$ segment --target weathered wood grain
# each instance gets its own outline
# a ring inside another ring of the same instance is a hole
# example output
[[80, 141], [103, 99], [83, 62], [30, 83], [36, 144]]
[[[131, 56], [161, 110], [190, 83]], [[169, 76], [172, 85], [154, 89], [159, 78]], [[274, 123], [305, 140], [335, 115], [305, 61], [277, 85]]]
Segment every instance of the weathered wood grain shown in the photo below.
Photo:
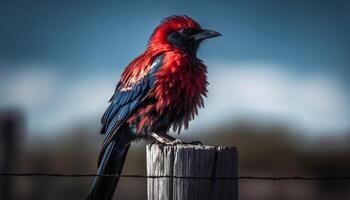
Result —
[[217, 177], [234, 178], [238, 176], [238, 154], [235, 147], [188, 145], [182, 145], [168, 146], [160, 144], [147, 145], [147, 176], [165, 176], [188, 177], [211, 177], [211, 179], [199, 179], [167, 178], [148, 178], [147, 184], [148, 200], [234, 200], [238, 200], [238, 183], [237, 179], [230, 180], [214, 179]]

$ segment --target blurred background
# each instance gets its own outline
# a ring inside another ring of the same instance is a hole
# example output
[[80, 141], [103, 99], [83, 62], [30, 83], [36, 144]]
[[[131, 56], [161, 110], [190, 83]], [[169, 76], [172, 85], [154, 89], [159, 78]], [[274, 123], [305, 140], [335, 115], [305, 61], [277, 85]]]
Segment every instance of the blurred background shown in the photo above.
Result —
[[[162, 18], [175, 14], [185, 14], [191, 16], [204, 27], [214, 29], [222, 33], [223, 37], [211, 40], [203, 45], [197, 56], [208, 65], [209, 91], [206, 107], [190, 125], [190, 129], [177, 136], [185, 140], [199, 140], [208, 145], [230, 145], [238, 147], [240, 154], [240, 176], [350, 176], [350, 98], [349, 94], [350, 80], [350, 1], [249, 1], [186, 1], [166, 2], [158, 0], [146, 2], [118, 1], [7, 1], [1, 0], [0, 8], [0, 172], [95, 173], [98, 153], [103, 137], [98, 134], [100, 119], [123, 69], [132, 59], [144, 51], [149, 36]], [[350, 181], [265, 181], [241, 180], [240, 185], [240, 199], [268, 200], [273, 199], [350, 199]], [[85, 199], [93, 178], [0, 177], [0, 199], [65, 199], [70, 200]], [[130, 179], [122, 178], [114, 199], [146, 199], [146, 181], [141, 179]], [[145, 146], [148, 142], [133, 143], [124, 168], [124, 174], [145, 174]]]

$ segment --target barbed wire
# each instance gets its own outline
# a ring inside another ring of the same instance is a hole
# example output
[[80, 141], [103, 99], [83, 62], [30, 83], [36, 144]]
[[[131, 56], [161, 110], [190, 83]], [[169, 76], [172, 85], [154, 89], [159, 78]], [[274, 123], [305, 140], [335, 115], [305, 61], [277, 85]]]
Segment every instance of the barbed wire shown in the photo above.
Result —
[[269, 180], [273, 181], [284, 180], [294, 180], [313, 181], [311, 180], [318, 181], [350, 181], [350, 176], [345, 176], [317, 177], [293, 176], [248, 176], [226, 177], [212, 177], [190, 176], [175, 176], [165, 175], [155, 176], [139, 175], [117, 174], [71, 174], [49, 173], [6, 173], [0, 172], [0, 176], [15, 177], [28, 177], [32, 176], [41, 177], [58, 177], [67, 178], [98, 177], [111, 177], [134, 178], [146, 178], [144, 179], [152, 178], [150, 179], [159, 178], [164, 178], [187, 179], [203, 179], [214, 180], [212, 179], [219, 180]]

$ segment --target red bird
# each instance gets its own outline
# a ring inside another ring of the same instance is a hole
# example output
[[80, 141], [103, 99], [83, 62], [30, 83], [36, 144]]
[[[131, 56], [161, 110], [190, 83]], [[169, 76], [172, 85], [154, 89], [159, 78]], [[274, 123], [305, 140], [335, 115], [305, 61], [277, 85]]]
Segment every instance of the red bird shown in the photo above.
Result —
[[[198, 109], [204, 106], [203, 97], [206, 97], [207, 87], [206, 67], [201, 60], [197, 58], [196, 53], [199, 46], [205, 39], [221, 36], [217, 31], [202, 29], [199, 24], [188, 16], [172, 16], [164, 19], [154, 31], [150, 38], [146, 51], [130, 63], [123, 72], [114, 94], [111, 98], [109, 106], [103, 115], [101, 133], [106, 135], [99, 158], [97, 174], [120, 174], [131, 142], [139, 137], [151, 136], [161, 143], [174, 144], [181, 142], [167, 135], [169, 129], [180, 132], [183, 126], [187, 130], [190, 121], [197, 115]], [[88, 200], [110, 200], [118, 183], [118, 177], [97, 177], [88, 196]]]

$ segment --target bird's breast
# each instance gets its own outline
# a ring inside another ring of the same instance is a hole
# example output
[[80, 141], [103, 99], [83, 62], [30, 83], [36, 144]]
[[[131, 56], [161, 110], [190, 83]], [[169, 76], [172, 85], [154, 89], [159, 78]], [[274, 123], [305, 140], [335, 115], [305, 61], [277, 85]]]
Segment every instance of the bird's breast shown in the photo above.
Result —
[[144, 104], [129, 120], [129, 123], [137, 124], [136, 126], [139, 131], [146, 128], [167, 130], [172, 127], [176, 131], [180, 131], [182, 126], [183, 127], [187, 128], [190, 120], [192, 120], [197, 113], [199, 108], [204, 106], [203, 96], [206, 96], [207, 89], [206, 70], [206, 66], [197, 59], [193, 59], [181, 53], [168, 53], [164, 55], [163, 64], [154, 75], [155, 79], [154, 86]]
[[173, 53], [165, 55], [164, 59], [164, 64], [155, 75], [156, 78], [155, 83], [155, 88], [151, 95], [152, 95], [157, 99], [155, 106], [157, 113], [170, 120], [169, 121], [173, 123], [178, 123], [179, 127], [182, 123], [187, 128], [189, 120], [192, 120], [197, 113], [198, 109], [203, 106], [203, 96], [206, 96], [207, 89], [206, 68], [199, 60], [179, 53]]

